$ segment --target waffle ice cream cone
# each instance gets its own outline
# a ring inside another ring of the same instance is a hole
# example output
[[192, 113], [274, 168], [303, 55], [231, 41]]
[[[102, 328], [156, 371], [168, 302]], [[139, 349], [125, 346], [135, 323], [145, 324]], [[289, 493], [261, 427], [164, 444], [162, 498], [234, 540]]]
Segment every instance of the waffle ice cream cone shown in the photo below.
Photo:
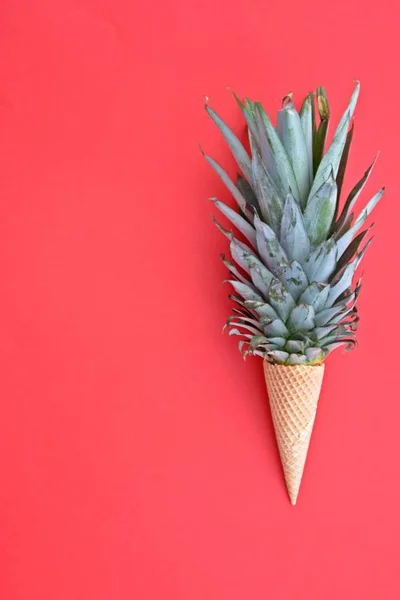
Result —
[[301, 365], [287, 366], [272, 364], [264, 360], [264, 371], [275, 432], [289, 496], [292, 505], [296, 504], [317, 408], [324, 372], [324, 365], [312, 366]]

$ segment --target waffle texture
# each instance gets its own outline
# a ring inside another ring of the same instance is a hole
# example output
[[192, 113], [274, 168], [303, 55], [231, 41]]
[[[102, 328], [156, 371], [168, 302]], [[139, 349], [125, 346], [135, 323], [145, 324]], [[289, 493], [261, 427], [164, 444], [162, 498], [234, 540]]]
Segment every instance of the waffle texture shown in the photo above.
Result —
[[274, 365], [264, 359], [264, 371], [275, 432], [287, 487], [290, 500], [292, 504], [296, 504], [316, 413], [324, 372], [324, 365], [312, 366], [297, 365], [293, 366]]

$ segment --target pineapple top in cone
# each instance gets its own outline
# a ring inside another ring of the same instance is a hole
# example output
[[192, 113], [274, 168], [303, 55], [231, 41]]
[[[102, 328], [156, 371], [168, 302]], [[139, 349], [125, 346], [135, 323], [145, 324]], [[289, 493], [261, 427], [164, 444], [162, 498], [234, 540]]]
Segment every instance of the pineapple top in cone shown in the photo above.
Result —
[[370, 213], [383, 195], [383, 189], [377, 192], [355, 217], [354, 206], [372, 170], [373, 162], [345, 200], [340, 197], [353, 134], [353, 118], [360, 87], [357, 83], [347, 108], [337, 126], [329, 148], [324, 148], [330, 119], [330, 110], [324, 87], [306, 96], [298, 112], [290, 93], [285, 97], [275, 127], [260, 103], [235, 97], [247, 125], [249, 141], [249, 151], [209, 105], [206, 109], [225, 139], [241, 171], [235, 184], [223, 168], [209, 155], [204, 156], [229, 189], [239, 209], [235, 210], [215, 198], [214, 204], [235, 229], [229, 229], [215, 221], [230, 241], [231, 261], [223, 256], [223, 260], [230, 272], [234, 292], [231, 296], [235, 306], [227, 322], [231, 335], [240, 335], [239, 349], [246, 354], [262, 356], [271, 363], [281, 365], [317, 365], [322, 363], [331, 351], [343, 345], [348, 349], [354, 346], [358, 318], [356, 304], [361, 281], [353, 282], [356, 270], [371, 240], [366, 240], [369, 228], [362, 229]]

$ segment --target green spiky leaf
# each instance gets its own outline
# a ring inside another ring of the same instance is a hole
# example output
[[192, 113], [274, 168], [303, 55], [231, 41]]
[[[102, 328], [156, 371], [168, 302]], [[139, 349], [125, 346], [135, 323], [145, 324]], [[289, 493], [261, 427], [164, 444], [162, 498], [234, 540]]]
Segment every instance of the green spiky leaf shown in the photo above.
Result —
[[292, 310], [287, 324], [290, 330], [298, 332], [308, 331], [315, 327], [315, 312], [312, 306], [305, 304], [299, 304]]
[[206, 104], [205, 109], [222, 134], [230, 149], [238, 165], [249, 182], [252, 182], [251, 165], [251, 161], [249, 156], [243, 145], [230, 128], [208, 104]]
[[210, 200], [212, 200], [217, 208], [224, 214], [235, 227], [244, 235], [254, 248], [256, 247], [256, 232], [253, 226], [246, 220], [242, 217], [235, 211], [225, 204], [214, 198]]
[[337, 188], [332, 172], [329, 177], [321, 186], [313, 196], [308, 203], [304, 215], [304, 221], [310, 242], [314, 247], [321, 243], [326, 239], [331, 228], [336, 208]]
[[304, 207], [306, 203], [311, 184], [307, 154], [307, 147], [301, 122], [300, 117], [292, 101], [290, 99], [278, 113], [278, 119], [277, 123], [278, 133], [287, 155], [291, 163], [299, 192], [299, 202]]
[[314, 94], [312, 93], [305, 98], [300, 111], [300, 118], [304, 136], [306, 148], [309, 176], [310, 184], [313, 179], [313, 141], [315, 133], [315, 119], [314, 98]]
[[313, 196], [324, 182], [329, 172], [333, 170], [335, 177], [338, 171], [339, 165], [344, 147], [350, 122], [353, 116], [359, 93], [359, 84], [358, 82], [353, 93], [348, 106], [340, 121], [335, 133], [331, 144], [322, 159], [318, 167], [310, 193], [309, 198]]
[[328, 100], [324, 87], [318, 87], [316, 96], [317, 100], [317, 104], [320, 121], [318, 128], [315, 132], [313, 146], [313, 173], [316, 173], [320, 164], [324, 152], [325, 144], [329, 126], [330, 112]]
[[301, 264], [310, 253], [310, 243], [301, 211], [292, 194], [288, 193], [283, 212], [280, 235], [280, 242], [290, 260], [296, 260]]
[[271, 149], [274, 159], [278, 175], [284, 192], [287, 193], [290, 189], [298, 200], [300, 195], [297, 183], [291, 163], [284, 147], [268, 116], [264, 110], [260, 103], [256, 103], [256, 116], [260, 129], [264, 130], [266, 138]]

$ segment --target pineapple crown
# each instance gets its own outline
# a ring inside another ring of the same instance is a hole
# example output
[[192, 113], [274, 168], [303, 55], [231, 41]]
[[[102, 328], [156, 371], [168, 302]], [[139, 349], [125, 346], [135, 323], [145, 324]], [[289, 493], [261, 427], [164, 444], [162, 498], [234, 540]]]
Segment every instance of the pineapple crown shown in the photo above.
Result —
[[358, 318], [356, 304], [361, 286], [361, 278], [353, 285], [355, 272], [372, 239], [364, 240], [370, 228], [359, 231], [382, 196], [385, 188], [377, 192], [355, 218], [354, 206], [370, 175], [376, 158], [342, 204], [340, 199], [354, 128], [352, 120], [361, 86], [357, 83], [349, 103], [336, 129], [330, 146], [325, 149], [330, 113], [327, 95], [323, 86], [306, 96], [298, 113], [290, 93], [284, 98], [275, 128], [261, 104], [234, 96], [247, 124], [250, 153], [227, 125], [207, 103], [205, 108], [225, 139], [241, 171], [235, 183], [214, 159], [204, 153], [205, 158], [225, 184], [236, 202], [238, 211], [213, 198], [216, 207], [232, 223], [242, 239], [213, 219], [220, 230], [229, 238], [232, 261], [221, 256], [232, 277], [229, 281], [235, 293], [229, 296], [234, 301], [233, 315], [226, 320], [230, 335], [240, 335], [239, 349], [245, 354], [260, 355], [272, 363], [288, 365], [313, 365], [322, 363], [331, 351], [343, 345], [348, 349], [354, 348]]

